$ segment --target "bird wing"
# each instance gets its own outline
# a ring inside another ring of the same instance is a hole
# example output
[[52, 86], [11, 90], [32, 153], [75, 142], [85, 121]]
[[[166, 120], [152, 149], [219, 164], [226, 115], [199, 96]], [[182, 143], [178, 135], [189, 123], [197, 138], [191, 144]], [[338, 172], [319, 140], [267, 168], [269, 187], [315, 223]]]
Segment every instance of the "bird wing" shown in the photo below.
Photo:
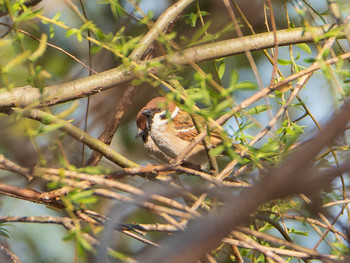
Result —
[[[189, 141], [189, 142], [193, 140], [199, 134], [193, 123], [191, 116], [187, 113], [183, 111], [180, 111], [175, 117], [173, 122], [175, 130], [176, 130], [177, 134], [177, 136], [184, 140]], [[220, 132], [217, 130], [213, 130], [210, 134], [211, 143], [214, 147], [221, 143], [222, 142], [222, 138]], [[203, 128], [205, 127], [205, 123], [204, 119], [199, 121], [202, 123]]]
[[177, 114], [172, 122], [176, 131], [177, 136], [184, 140], [189, 141], [190, 141], [198, 135], [198, 133], [195, 127], [191, 117], [188, 113], [185, 112], [180, 110], [178, 114]]

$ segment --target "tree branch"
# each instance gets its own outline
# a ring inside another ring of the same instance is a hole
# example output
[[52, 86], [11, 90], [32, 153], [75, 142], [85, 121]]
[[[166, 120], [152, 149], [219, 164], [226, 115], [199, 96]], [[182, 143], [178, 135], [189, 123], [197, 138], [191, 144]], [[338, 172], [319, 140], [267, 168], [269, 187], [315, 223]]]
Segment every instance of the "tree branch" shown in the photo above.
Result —
[[63, 204], [55, 199], [56, 194], [55, 193], [56, 190], [52, 192], [43, 192], [43, 193], [27, 188], [22, 188], [10, 185], [0, 183], [0, 194], [1, 194], [28, 201], [36, 203], [50, 205], [56, 208], [60, 209], [64, 208]]
[[24, 177], [29, 181], [33, 178], [30, 173], [30, 169], [28, 168], [24, 168], [15, 163], [8, 159], [3, 156], [5, 155], [0, 154], [0, 169], [2, 169], [16, 173]]
[[[69, 101], [86, 97], [101, 92], [105, 90], [131, 81], [138, 77], [131, 67], [123, 66], [80, 79], [45, 88], [42, 93], [38, 89], [29, 86], [14, 88], [11, 91], [0, 93], [0, 110], [7, 107], [47, 106], [51, 106]], [[274, 32], [268, 32], [240, 38], [236, 38], [203, 45], [176, 52], [172, 55], [159, 57], [148, 61], [139, 63], [142, 66], [156, 62], [162, 63], [166, 61], [174, 65], [186, 66], [190, 64], [227, 56], [238, 54], [248, 50], [254, 51], [275, 46]], [[304, 28], [298, 28], [282, 30], [277, 31], [277, 45], [282, 46], [300, 43], [313, 42], [315, 36], [321, 37], [329, 28], [330, 26], [320, 27], [312, 27], [308, 30]], [[155, 74], [167, 65], [156, 68], [149, 68], [149, 72]], [[339, 37], [344, 37], [342, 33]]]
[[17, 255], [15, 254], [7, 248], [1, 245], [0, 246], [0, 260], [1, 262], [14, 263], [21, 263], [21, 262]]

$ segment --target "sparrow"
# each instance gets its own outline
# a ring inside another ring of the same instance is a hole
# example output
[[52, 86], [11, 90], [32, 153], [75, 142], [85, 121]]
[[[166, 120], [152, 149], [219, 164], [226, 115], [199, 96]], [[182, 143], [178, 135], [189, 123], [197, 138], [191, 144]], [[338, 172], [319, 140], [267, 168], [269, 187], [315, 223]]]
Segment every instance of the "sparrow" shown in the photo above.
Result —
[[[182, 110], [174, 103], [169, 101], [164, 97], [156, 97], [148, 102], [139, 112], [136, 119], [137, 131], [136, 137], [141, 137], [144, 143], [145, 149], [150, 156], [163, 162], [169, 163], [172, 160], [181, 154], [181, 153], [191, 142], [198, 134], [197, 130], [189, 113]], [[184, 163], [197, 167], [204, 167], [208, 162], [206, 150], [202, 143], [196, 146], [185, 158]], [[213, 147], [219, 145], [222, 141], [220, 134], [214, 130], [210, 135], [211, 143]]]

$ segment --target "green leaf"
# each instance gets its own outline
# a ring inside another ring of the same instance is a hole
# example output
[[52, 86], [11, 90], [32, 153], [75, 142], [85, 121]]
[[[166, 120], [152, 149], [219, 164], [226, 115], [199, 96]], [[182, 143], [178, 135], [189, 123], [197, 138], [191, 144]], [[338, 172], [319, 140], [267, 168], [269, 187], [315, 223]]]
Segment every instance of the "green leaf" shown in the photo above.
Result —
[[52, 19], [52, 20], [57, 21], [58, 21], [61, 15], [61, 12], [57, 12]]
[[236, 69], [232, 69], [231, 71], [230, 78], [230, 87], [234, 86], [238, 81], [239, 79], [239, 74], [237, 70]]
[[104, 167], [98, 166], [84, 166], [86, 167], [76, 169], [77, 172], [91, 174], [91, 175], [106, 174], [110, 173], [110, 170]]
[[79, 246], [80, 244], [82, 248], [88, 251], [92, 251], [93, 249], [93, 248], [89, 242], [80, 234], [78, 235], [77, 236], [77, 240], [79, 244]]
[[234, 90], [256, 90], [258, 87], [256, 83], [248, 81], [243, 81], [239, 83], [234, 86]]
[[92, 189], [88, 190], [85, 190], [75, 193], [72, 194], [69, 199], [73, 202], [76, 203], [82, 203], [87, 204], [96, 203], [97, 201], [97, 199], [94, 195], [93, 197], [94, 190]]
[[342, 34], [342, 29], [343, 31], [342, 27], [333, 27], [332, 29], [328, 30], [325, 34], [316, 36], [315, 39], [316, 43], [317, 42], [324, 39], [334, 37], [340, 36], [338, 35]]
[[67, 30], [65, 35], [67, 38], [73, 35], [78, 33], [80, 31], [77, 29], [74, 28]]
[[125, 261], [129, 259], [129, 257], [127, 255], [117, 251], [112, 250], [114, 251], [108, 251], [108, 255], [114, 258], [124, 262]]
[[305, 61], [303, 62], [309, 63], [313, 63], [317, 61], [315, 58], [307, 58], [303, 60]]
[[325, 59], [326, 59], [330, 52], [330, 49], [324, 49], [322, 54], [322, 58]]
[[5, 229], [0, 229], [0, 236], [8, 238], [10, 238], [9, 232]]
[[147, 14], [148, 18], [151, 19], [154, 17], [154, 10], [149, 10]]
[[271, 153], [276, 154], [276, 153], [280, 147], [280, 145], [278, 141], [268, 140], [270, 141], [264, 144], [264, 145], [259, 148], [259, 152], [258, 156], [261, 153]]
[[63, 123], [53, 123], [55, 124], [45, 125], [40, 126], [38, 130], [31, 133], [32, 136], [36, 136], [48, 133], [54, 131], [55, 131], [65, 126], [65, 124]]
[[281, 59], [277, 59], [277, 62], [281, 65], [290, 65], [292, 62], [289, 60]]
[[51, 116], [47, 115], [44, 115], [42, 118], [41, 122], [43, 123], [41, 124], [48, 125], [52, 123], [52, 119]]
[[308, 232], [306, 231], [295, 230], [294, 228], [290, 228], [292, 229], [288, 229], [290, 233], [296, 234], [297, 235], [308, 236]]
[[225, 63], [222, 59], [220, 62], [219, 71], [218, 69], [218, 73], [220, 80], [223, 76], [225, 71]]
[[226, 147], [223, 145], [218, 145], [217, 147], [210, 149], [209, 154], [213, 156], [217, 156], [221, 154], [225, 151]]
[[243, 114], [246, 115], [258, 114], [272, 108], [272, 106], [270, 105], [258, 105], [260, 106], [256, 106], [248, 110]]
[[125, 16], [125, 12], [121, 5], [119, 4], [119, 0], [110, 0], [106, 2], [110, 4], [111, 11], [114, 17], [114, 18], [118, 18], [120, 16]]
[[278, 129], [277, 133], [282, 135], [281, 138], [281, 139], [285, 146], [285, 150], [288, 150], [294, 143], [299, 137], [302, 132], [303, 134], [303, 128], [304, 130], [305, 126], [300, 126], [294, 123], [289, 124], [288, 120], [284, 121], [281, 128], [279, 129]]
[[345, 77], [350, 77], [350, 71], [346, 70], [338, 70], [337, 73]]
[[58, 182], [48, 182], [47, 185], [46, 185], [49, 190], [57, 189], [60, 185]]
[[342, 256], [348, 253], [349, 251], [349, 247], [345, 244], [338, 242], [333, 242], [332, 245], [338, 249], [332, 249], [332, 254], [335, 255]]
[[6, 223], [0, 223], [0, 236], [7, 237], [5, 238], [10, 238], [10, 234], [8, 230], [3, 227], [8, 226], [12, 226]]
[[133, 81], [132, 79], [132, 83], [131, 81], [132, 85], [138, 86], [139, 85], [140, 85], [146, 81], [143, 79], [134, 79]]
[[293, 124], [291, 124], [294, 130], [295, 131], [299, 134], [303, 133], [303, 129], [307, 126], [301, 126], [293, 122], [291, 123]]
[[67, 235], [62, 238], [64, 241], [68, 241], [73, 239], [75, 237], [76, 233], [72, 231], [71, 233], [70, 231]]
[[49, 26], [49, 35], [51, 39], [53, 39], [55, 35], [55, 29], [53, 25], [51, 23]]
[[77, 243], [77, 250], [79, 255], [84, 255], [82, 254], [86, 251], [84, 250], [91, 251], [93, 250], [93, 248], [89, 242], [85, 239], [81, 232], [80, 228], [76, 228], [76, 229], [72, 231], [67, 235], [64, 237], [63, 238], [64, 241], [68, 241], [74, 238], [76, 239]]
[[302, 43], [295, 45], [304, 51], [309, 54], [311, 54], [311, 52], [312, 52], [310, 47], [306, 44], [304, 43]]
[[190, 46], [191, 45], [197, 44], [196, 43], [200, 37], [202, 37], [210, 26], [211, 25], [211, 21], [208, 21], [205, 25], [197, 30], [196, 31], [193, 36], [191, 40]]
[[41, 9], [33, 11], [30, 9], [25, 10], [17, 17], [15, 19], [16, 22], [20, 22], [32, 19], [34, 18], [43, 11], [43, 8], [41, 8]]
[[216, 105], [215, 110], [215, 111], [219, 112], [223, 112], [225, 110], [229, 107], [230, 107], [231, 103], [231, 101], [226, 99], [222, 101]]
[[183, 17], [185, 18], [185, 22], [186, 24], [190, 24], [193, 27], [195, 27], [197, 19], [198, 18], [197, 15], [192, 12], [189, 14], [185, 14]]
[[80, 42], [82, 42], [83, 38], [83, 36], [79, 31], [77, 34], [77, 40]]

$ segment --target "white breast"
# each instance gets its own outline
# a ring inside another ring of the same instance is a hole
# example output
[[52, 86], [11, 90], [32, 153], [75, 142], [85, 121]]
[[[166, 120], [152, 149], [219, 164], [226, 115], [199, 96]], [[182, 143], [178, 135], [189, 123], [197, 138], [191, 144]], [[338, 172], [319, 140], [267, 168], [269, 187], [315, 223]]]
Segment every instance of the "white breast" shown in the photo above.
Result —
[[[165, 109], [164, 111], [154, 114], [153, 121], [151, 127], [150, 134], [153, 140], [158, 147], [164, 152], [172, 158], [176, 158], [181, 152], [189, 143], [180, 139], [176, 135], [176, 133], [171, 121], [164, 117], [166, 113]], [[172, 119], [176, 116], [179, 111], [179, 107], [176, 107], [170, 118]]]

